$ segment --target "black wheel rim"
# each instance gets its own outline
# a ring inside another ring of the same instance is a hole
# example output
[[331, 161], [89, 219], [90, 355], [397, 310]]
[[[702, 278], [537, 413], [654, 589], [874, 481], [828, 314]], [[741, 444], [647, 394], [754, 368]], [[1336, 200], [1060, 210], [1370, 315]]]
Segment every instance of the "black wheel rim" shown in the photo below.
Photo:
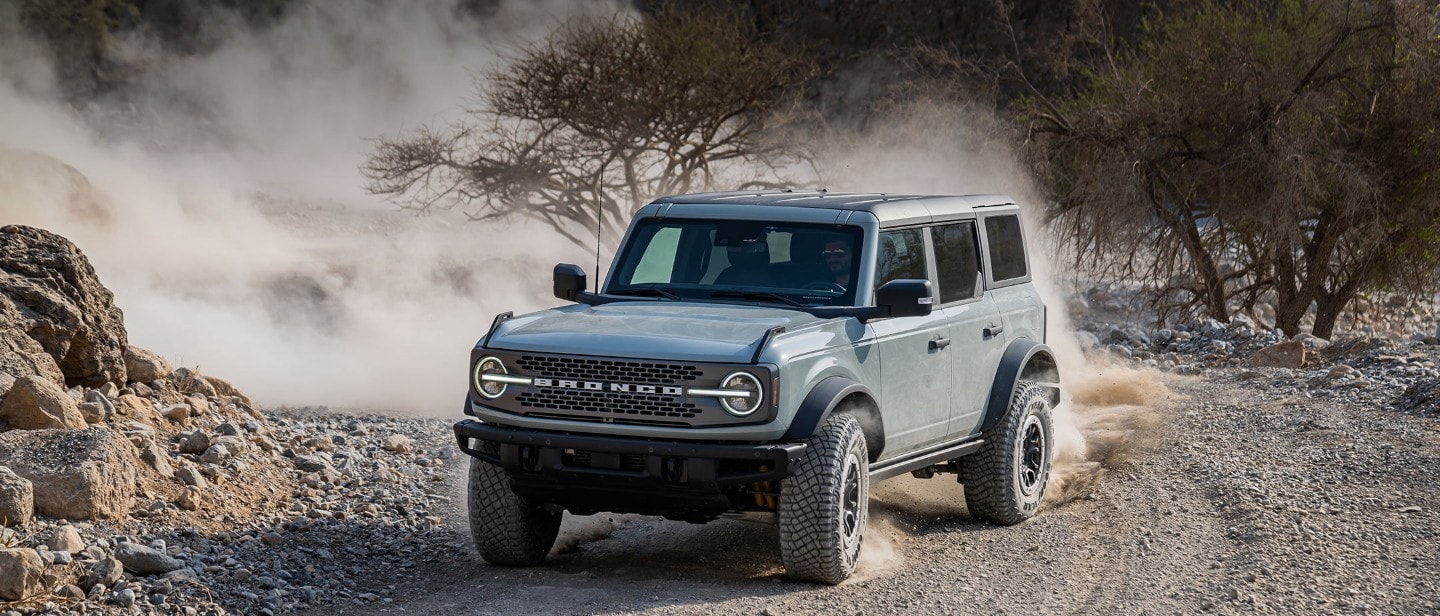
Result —
[[1043, 478], [1047, 456], [1044, 430], [1039, 421], [1032, 416], [1026, 423], [1022, 433], [1020, 466], [1019, 471], [1020, 486], [1025, 494], [1033, 493], [1039, 486]]
[[842, 520], [844, 537], [848, 540], [852, 540], [859, 531], [861, 498], [861, 489], [859, 473], [859, 465], [852, 456], [847, 458], [843, 483]]

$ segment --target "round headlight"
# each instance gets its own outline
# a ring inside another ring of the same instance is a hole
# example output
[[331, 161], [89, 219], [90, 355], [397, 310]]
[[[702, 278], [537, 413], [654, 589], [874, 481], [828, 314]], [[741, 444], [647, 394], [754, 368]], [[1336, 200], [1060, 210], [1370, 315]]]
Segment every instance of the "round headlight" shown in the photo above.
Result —
[[483, 376], [487, 374], [508, 374], [502, 360], [492, 356], [487, 356], [478, 361], [474, 367], [472, 376], [477, 392], [486, 399], [496, 399], [504, 393], [507, 385], [501, 382], [484, 380]]
[[749, 372], [737, 372], [728, 376], [722, 381], [721, 388], [729, 390], [743, 391], [749, 394], [745, 396], [720, 397], [720, 402], [725, 411], [733, 415], [742, 417], [750, 415], [760, 408], [763, 398], [763, 388], [759, 380]]

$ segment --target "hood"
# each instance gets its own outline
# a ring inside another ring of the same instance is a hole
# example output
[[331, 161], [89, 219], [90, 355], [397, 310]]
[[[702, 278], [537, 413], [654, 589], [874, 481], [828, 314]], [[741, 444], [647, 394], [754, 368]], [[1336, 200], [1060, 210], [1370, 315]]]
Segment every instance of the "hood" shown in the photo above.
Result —
[[521, 351], [711, 362], [749, 363], [754, 355], [758, 341], [770, 329], [780, 325], [791, 330], [820, 320], [809, 313], [776, 307], [664, 301], [615, 302], [598, 306], [576, 305], [533, 313], [512, 319], [501, 325], [486, 343], [489, 348]]

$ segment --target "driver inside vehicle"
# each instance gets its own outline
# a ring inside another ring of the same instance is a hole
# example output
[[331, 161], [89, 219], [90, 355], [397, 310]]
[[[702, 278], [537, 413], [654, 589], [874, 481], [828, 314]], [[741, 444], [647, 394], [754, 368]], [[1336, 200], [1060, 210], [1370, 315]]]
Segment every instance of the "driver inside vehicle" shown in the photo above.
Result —
[[825, 242], [821, 255], [832, 278], [828, 281], [847, 289], [851, 284], [850, 278], [853, 258], [853, 249], [851, 239], [844, 237], [838, 237]]

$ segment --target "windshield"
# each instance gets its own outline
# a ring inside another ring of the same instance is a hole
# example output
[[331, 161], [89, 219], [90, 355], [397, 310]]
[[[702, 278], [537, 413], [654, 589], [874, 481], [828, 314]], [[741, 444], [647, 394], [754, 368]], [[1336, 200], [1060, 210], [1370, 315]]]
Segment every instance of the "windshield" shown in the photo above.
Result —
[[609, 293], [697, 299], [734, 299], [806, 306], [853, 306], [863, 232], [859, 227], [775, 222], [686, 219], [647, 219], [640, 222], [621, 255], [619, 271], [607, 289]]

